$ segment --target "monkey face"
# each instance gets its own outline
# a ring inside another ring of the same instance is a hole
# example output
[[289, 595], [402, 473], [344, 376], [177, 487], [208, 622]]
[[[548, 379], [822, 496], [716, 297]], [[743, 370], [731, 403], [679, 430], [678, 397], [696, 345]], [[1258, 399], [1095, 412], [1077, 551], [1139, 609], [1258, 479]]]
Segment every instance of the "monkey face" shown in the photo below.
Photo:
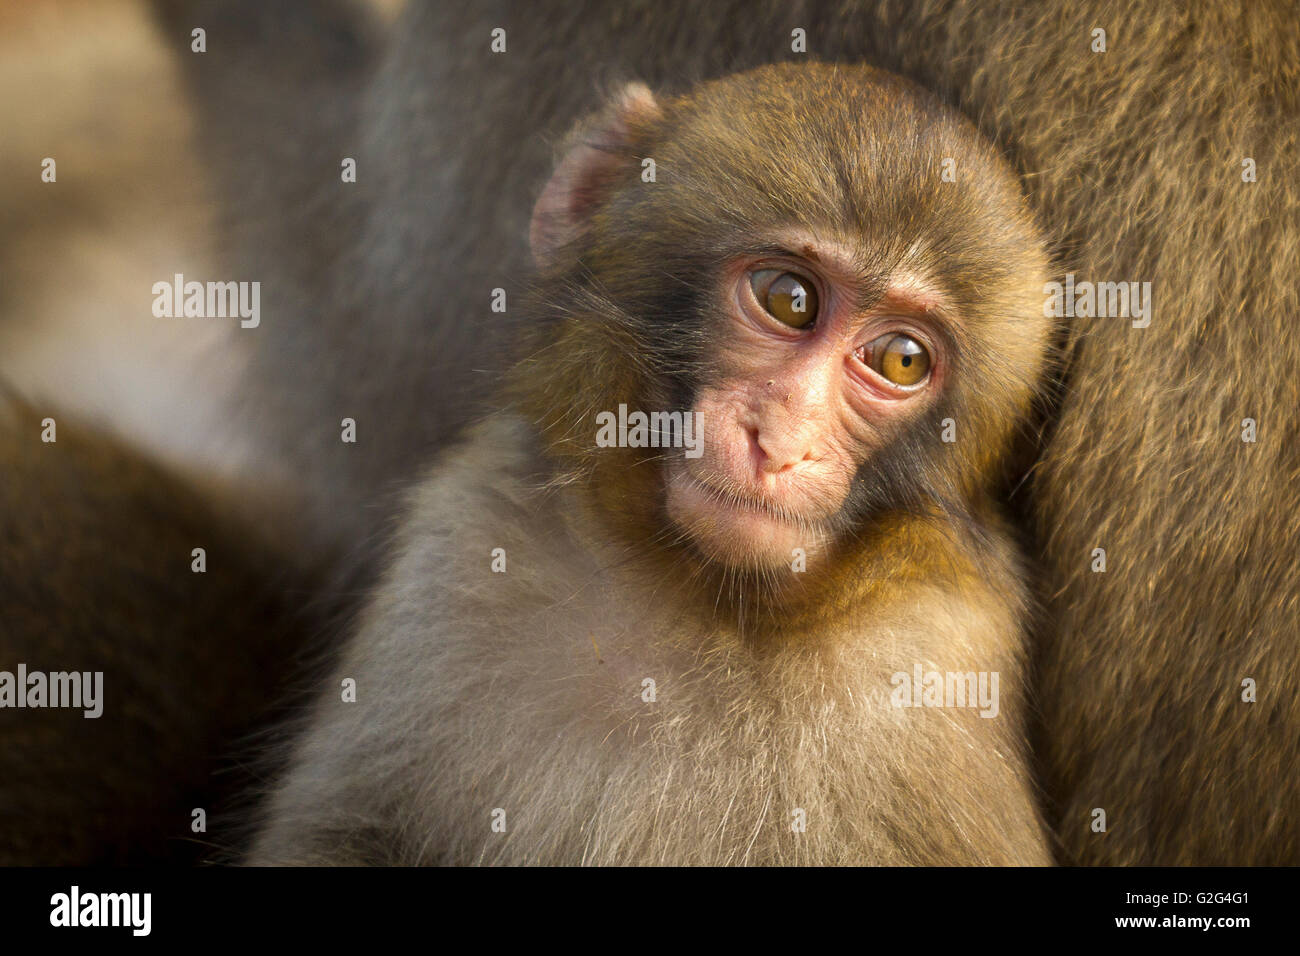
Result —
[[1041, 309], [1048, 257], [1013, 171], [967, 121], [904, 81], [868, 68], [770, 67], [717, 81], [662, 105], [645, 87], [631, 86], [577, 138], [536, 204], [531, 234], [547, 309], [560, 326], [533, 388], [536, 411], [560, 446], [585, 432], [580, 416], [624, 406], [696, 416], [703, 441], [696, 456], [673, 447], [589, 460], [611, 509], [655, 511], [657, 540], [685, 541], [708, 561], [730, 569], [766, 570], [864, 538], [875, 516], [892, 508], [969, 516], [970, 502], [983, 499], [1044, 367], [1050, 326]]
[[938, 402], [947, 372], [949, 308], [942, 292], [920, 277], [900, 274], [878, 289], [863, 284], [855, 252], [845, 243], [820, 239], [800, 230], [781, 236], [778, 253], [738, 259], [724, 271], [718, 298], [722, 316], [706, 350], [717, 357], [694, 391], [693, 407], [704, 438], [700, 457], [672, 456], [665, 464], [666, 512], [672, 523], [709, 557], [731, 566], [769, 567], [789, 563], [797, 548], [810, 557], [822, 553], [837, 536], [860, 473]]

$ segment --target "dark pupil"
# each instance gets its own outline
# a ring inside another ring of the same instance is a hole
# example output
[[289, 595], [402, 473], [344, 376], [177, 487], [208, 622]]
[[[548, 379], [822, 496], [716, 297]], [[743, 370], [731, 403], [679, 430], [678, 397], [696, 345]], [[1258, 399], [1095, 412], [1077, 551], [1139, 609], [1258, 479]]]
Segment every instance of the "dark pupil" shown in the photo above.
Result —
[[912, 355], [904, 355], [902, 358], [902, 365], [905, 367], [910, 366], [912, 359]]

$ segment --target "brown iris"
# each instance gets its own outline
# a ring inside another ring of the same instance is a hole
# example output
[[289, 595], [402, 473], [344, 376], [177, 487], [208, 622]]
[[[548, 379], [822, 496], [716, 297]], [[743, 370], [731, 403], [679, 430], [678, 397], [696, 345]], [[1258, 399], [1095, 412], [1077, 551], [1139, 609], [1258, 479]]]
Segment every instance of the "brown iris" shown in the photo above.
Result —
[[903, 333], [891, 332], [874, 340], [865, 347], [863, 361], [893, 384], [907, 387], [917, 385], [928, 376], [932, 363], [930, 354], [922, 342]]
[[815, 288], [811, 282], [793, 273], [774, 269], [756, 270], [751, 275], [751, 284], [755, 297], [765, 310], [783, 324], [800, 329], [810, 326], [817, 319], [818, 301]]

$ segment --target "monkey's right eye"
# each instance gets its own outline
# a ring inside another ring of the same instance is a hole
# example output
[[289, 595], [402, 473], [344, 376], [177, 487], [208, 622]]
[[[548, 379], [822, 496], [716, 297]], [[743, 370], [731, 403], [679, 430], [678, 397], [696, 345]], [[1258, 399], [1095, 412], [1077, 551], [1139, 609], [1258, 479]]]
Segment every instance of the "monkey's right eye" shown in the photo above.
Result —
[[768, 313], [784, 324], [799, 329], [809, 327], [816, 319], [818, 307], [817, 293], [811, 282], [792, 273], [774, 269], [755, 270], [751, 275], [751, 284], [755, 297]]

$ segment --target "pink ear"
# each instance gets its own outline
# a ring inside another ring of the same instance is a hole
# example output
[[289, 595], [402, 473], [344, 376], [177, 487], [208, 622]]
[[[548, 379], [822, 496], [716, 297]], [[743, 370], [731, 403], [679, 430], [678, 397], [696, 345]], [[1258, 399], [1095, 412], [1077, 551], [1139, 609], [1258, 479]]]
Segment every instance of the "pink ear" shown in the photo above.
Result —
[[535, 205], [530, 226], [530, 245], [534, 259], [540, 266], [550, 263], [559, 249], [581, 235], [627, 162], [626, 152], [632, 144], [633, 131], [661, 116], [661, 111], [651, 91], [644, 84], [634, 83], [625, 87], [593, 122], [581, 130], [551, 176]]

